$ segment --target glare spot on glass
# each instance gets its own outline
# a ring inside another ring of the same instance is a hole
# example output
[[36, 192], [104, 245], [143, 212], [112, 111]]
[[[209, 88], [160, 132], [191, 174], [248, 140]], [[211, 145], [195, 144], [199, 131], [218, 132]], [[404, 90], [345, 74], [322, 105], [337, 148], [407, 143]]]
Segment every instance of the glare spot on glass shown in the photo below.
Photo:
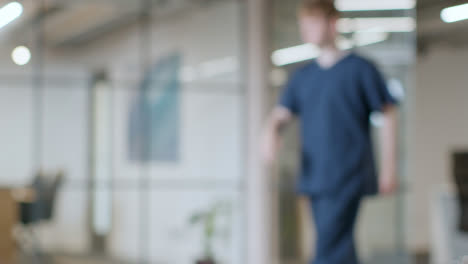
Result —
[[237, 69], [237, 62], [235, 57], [224, 57], [226, 58], [217, 59], [209, 61], [204, 62], [200, 64], [200, 72], [202, 77], [206, 78], [210, 78], [224, 74], [228, 73], [233, 72]]
[[390, 79], [387, 84], [389, 91], [389, 92], [393, 97], [399, 101], [401, 101], [404, 99], [405, 95], [405, 90], [402, 83], [397, 79]]
[[378, 112], [375, 112], [370, 115], [370, 121], [372, 125], [372, 126], [377, 127], [382, 127], [384, 123], [384, 118], [383, 114]]
[[181, 71], [179, 76], [180, 80], [184, 83], [190, 83], [199, 80], [212, 78], [217, 77], [221, 75], [233, 73], [238, 70], [239, 65], [237, 60], [235, 56], [226, 57], [205, 61], [200, 63], [196, 65], [188, 66], [183, 67]]
[[28, 64], [31, 58], [31, 54], [30, 51], [27, 47], [23, 46], [17, 46], [12, 52], [11, 56], [14, 63], [21, 66]]

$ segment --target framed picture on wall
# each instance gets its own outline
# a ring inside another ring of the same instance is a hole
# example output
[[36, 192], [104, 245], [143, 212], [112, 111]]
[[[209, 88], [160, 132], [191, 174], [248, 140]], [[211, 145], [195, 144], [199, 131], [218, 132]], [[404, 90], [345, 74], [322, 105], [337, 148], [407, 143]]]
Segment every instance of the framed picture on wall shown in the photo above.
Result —
[[175, 53], [158, 60], [145, 74], [139, 86], [137, 95], [130, 108], [128, 127], [129, 132], [128, 145], [128, 157], [131, 161], [138, 162], [155, 162], [159, 161], [168, 162], [175, 162], [179, 160], [180, 130], [180, 80], [179, 75], [181, 64], [181, 57], [179, 53]]

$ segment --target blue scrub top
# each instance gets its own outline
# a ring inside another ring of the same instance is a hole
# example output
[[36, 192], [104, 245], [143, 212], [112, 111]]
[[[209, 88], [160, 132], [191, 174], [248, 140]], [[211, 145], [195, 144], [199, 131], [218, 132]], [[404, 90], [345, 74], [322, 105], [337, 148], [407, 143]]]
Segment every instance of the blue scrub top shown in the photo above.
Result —
[[297, 188], [300, 193], [311, 195], [318, 194], [332, 194], [343, 189], [356, 189], [366, 195], [371, 195], [377, 193], [378, 187], [370, 130], [369, 117], [372, 112], [381, 111], [384, 106], [397, 103], [395, 99], [390, 95], [383, 77], [372, 62], [351, 52], [330, 68], [324, 69], [315, 61], [295, 71], [291, 77], [279, 101], [280, 105], [287, 108], [294, 114], [299, 117], [301, 129], [302, 148], [301, 169]]

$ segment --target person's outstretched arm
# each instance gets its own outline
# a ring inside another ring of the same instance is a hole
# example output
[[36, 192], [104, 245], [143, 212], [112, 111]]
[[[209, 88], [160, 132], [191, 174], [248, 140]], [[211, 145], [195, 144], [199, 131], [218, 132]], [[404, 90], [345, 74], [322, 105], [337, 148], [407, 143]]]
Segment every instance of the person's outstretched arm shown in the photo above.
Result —
[[381, 138], [382, 142], [381, 147], [381, 155], [382, 163], [381, 161], [380, 184], [379, 188], [381, 194], [392, 194], [398, 189], [397, 166], [397, 107], [393, 105], [388, 105], [383, 109], [384, 123], [381, 129]]
[[270, 165], [276, 160], [277, 154], [279, 150], [281, 139], [281, 132], [284, 128], [293, 118], [293, 114], [287, 108], [280, 106], [276, 106], [268, 118], [264, 129], [263, 136], [262, 149], [263, 159], [266, 165]]

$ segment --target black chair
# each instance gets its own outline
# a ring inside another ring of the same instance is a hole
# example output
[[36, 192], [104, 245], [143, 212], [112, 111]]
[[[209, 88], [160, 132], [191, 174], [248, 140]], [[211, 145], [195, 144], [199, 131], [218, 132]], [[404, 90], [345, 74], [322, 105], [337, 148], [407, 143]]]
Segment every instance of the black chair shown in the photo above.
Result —
[[58, 190], [64, 179], [64, 172], [60, 172], [50, 178], [42, 173], [37, 174], [29, 188], [33, 193], [33, 199], [19, 202], [21, 233], [19, 241], [20, 245], [24, 250], [27, 248], [26, 244], [31, 244], [31, 252], [34, 256], [35, 260], [44, 259], [44, 255], [40, 247], [39, 239], [37, 237], [35, 233], [34, 226], [42, 222], [49, 221], [53, 219], [55, 203]]
[[28, 202], [20, 202], [20, 220], [23, 225], [29, 225], [37, 223], [43, 221], [48, 221], [52, 219], [54, 211], [54, 206], [58, 189], [62, 182], [64, 176], [62, 171], [53, 177], [48, 177], [40, 173], [34, 178], [33, 182], [30, 187], [34, 192], [35, 200]]
[[459, 152], [453, 154], [454, 167], [453, 165], [455, 182], [457, 187], [458, 198], [459, 206], [459, 230], [462, 232], [468, 232], [468, 152]]

